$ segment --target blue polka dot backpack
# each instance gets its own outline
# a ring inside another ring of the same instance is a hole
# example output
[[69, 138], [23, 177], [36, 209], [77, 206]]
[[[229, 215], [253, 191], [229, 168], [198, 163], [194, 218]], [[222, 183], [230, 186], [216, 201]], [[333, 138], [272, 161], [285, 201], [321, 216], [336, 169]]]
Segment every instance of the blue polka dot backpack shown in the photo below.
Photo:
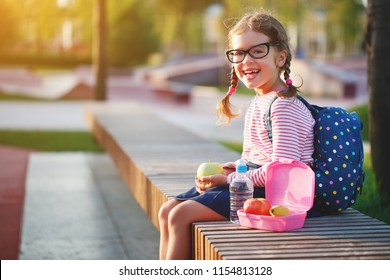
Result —
[[[297, 97], [306, 105], [311, 112], [315, 120], [314, 133], [314, 149], [313, 158], [314, 160], [312, 168], [315, 173], [315, 197], [312, 211], [313, 210], [321, 215], [340, 212], [353, 205], [362, 189], [364, 180], [364, 172], [363, 168], [364, 156], [363, 144], [361, 132], [363, 126], [359, 117], [356, 112], [350, 112], [338, 107], [322, 107], [310, 104], [302, 97], [298, 95]], [[271, 106], [277, 96], [270, 102], [269, 111], [266, 117], [269, 138], [272, 142], [272, 127], [270, 119], [271, 113]]]

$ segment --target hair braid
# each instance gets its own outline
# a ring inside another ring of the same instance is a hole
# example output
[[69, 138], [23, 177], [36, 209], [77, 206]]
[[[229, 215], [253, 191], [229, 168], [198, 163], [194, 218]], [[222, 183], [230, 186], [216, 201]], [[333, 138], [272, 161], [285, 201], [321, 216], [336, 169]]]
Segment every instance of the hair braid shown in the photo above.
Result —
[[[238, 116], [238, 114], [233, 113], [231, 110], [230, 95], [228, 94], [227, 93], [217, 105], [217, 114], [219, 118], [218, 123], [221, 124], [229, 124], [231, 121], [231, 119]], [[231, 87], [233, 88], [237, 88], [238, 82], [238, 78], [235, 72], [234, 66], [232, 66], [231, 73]]]
[[291, 62], [291, 57], [290, 53], [288, 53], [285, 63], [283, 67], [284, 73], [284, 80], [288, 80], [286, 79], [290, 78], [290, 74], [291, 72], [290, 68]]
[[237, 88], [238, 84], [238, 78], [236, 74], [234, 66], [232, 66], [231, 73], [231, 86], [235, 88]]
[[[291, 61], [292, 57], [289, 48], [287, 48], [287, 57], [284, 65], [283, 68], [284, 74], [283, 72], [284, 79], [286, 82], [289, 78], [290, 80], [290, 75], [291, 71], [290, 69]], [[287, 84], [288, 87], [287, 96], [294, 96], [296, 95], [298, 91], [297, 87], [292, 84]]]

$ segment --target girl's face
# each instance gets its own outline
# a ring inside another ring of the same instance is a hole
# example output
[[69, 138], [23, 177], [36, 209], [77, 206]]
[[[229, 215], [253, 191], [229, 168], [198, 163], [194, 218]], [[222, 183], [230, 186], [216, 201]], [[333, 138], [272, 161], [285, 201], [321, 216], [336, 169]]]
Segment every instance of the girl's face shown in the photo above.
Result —
[[[246, 53], [244, 60], [242, 62], [234, 64], [235, 72], [238, 77], [248, 88], [255, 89], [258, 94], [265, 94], [273, 90], [275, 90], [285, 86], [279, 77], [280, 69], [284, 64], [286, 59], [287, 54], [286, 51], [279, 52], [276, 46], [270, 46], [268, 55], [262, 58], [257, 59], [252, 57]], [[264, 34], [249, 30], [241, 34], [232, 36], [232, 48], [235, 50], [247, 50], [256, 45], [263, 43], [270, 42], [270, 39]]]

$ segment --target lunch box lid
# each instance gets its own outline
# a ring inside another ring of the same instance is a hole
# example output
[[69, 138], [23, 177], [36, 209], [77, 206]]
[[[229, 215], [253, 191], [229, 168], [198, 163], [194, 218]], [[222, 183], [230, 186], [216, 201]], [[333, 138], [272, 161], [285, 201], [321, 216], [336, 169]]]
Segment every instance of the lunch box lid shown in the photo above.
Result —
[[311, 209], [313, 205], [315, 184], [315, 175], [312, 169], [307, 165], [297, 160], [285, 159], [281, 159], [271, 163], [266, 167], [265, 188], [266, 198], [272, 206], [281, 205], [288, 207], [291, 211], [304, 211], [306, 212]]

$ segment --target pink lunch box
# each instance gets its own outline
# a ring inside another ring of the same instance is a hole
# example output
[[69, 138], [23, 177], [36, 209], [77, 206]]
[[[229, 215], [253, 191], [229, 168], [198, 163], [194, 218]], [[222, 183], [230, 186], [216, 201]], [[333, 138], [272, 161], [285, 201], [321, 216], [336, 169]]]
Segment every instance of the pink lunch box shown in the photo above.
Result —
[[242, 226], [259, 229], [282, 232], [297, 229], [303, 227], [306, 218], [307, 212], [313, 205], [315, 180], [315, 175], [311, 168], [305, 164], [297, 160], [281, 159], [268, 165], [266, 172], [265, 191], [266, 195], [266, 199], [270, 202], [271, 206], [282, 205], [289, 208], [290, 214], [286, 216], [272, 216], [248, 214], [244, 213], [242, 209], [238, 211], [239, 221]]

